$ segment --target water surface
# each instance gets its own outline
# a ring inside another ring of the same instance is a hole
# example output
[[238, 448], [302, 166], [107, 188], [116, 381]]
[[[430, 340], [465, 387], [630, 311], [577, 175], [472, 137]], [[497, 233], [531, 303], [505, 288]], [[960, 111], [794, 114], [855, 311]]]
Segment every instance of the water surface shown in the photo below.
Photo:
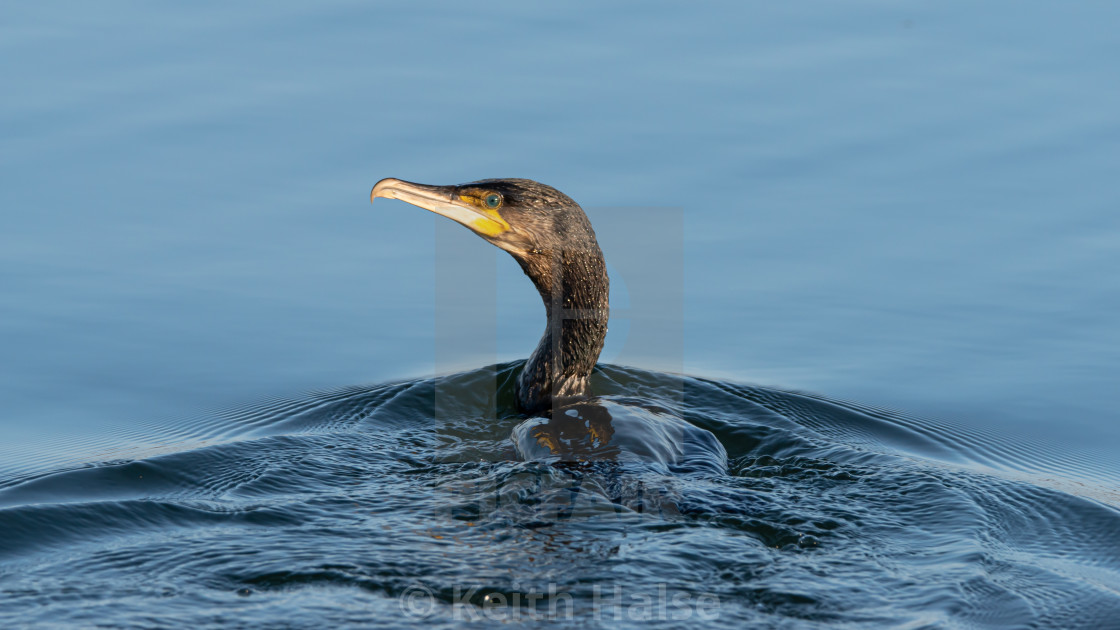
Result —
[[[1118, 446], [1114, 381], [1120, 367], [1120, 222], [1114, 176], [1120, 130], [1115, 4], [914, 6], [848, 1], [805, 5], [621, 3], [602, 5], [275, 3], [268, 6], [6, 5], [0, 10], [0, 169], [0, 348], [0, 489], [5, 623], [153, 625], [402, 621], [398, 600], [412, 584], [431, 589], [446, 621], [453, 587], [467, 578], [510, 593], [560, 585], [585, 604], [592, 584], [651, 594], [666, 580], [685, 593], [718, 595], [723, 623], [984, 627], [1098, 627], [1116, 615]], [[571, 515], [538, 514], [582, 473], [519, 460], [508, 437], [522, 419], [474, 400], [445, 414], [423, 402], [436, 373], [462, 384], [495, 382], [482, 367], [524, 359], [544, 324], [535, 293], [512, 260], [470, 235], [403, 204], [368, 205], [368, 187], [385, 175], [439, 184], [510, 175], [549, 182], [585, 205], [612, 267], [615, 312], [604, 356], [604, 395], [620, 406], [656, 406], [712, 433], [728, 454], [725, 471], [597, 470]], [[658, 509], [640, 510], [627, 484], [666, 490]], [[449, 436], [473, 432], [479, 442], [469, 451]], [[456, 505], [489, 505], [464, 521]], [[476, 325], [465, 341], [450, 315]], [[473, 545], [462, 554], [448, 546], [455, 535]]]

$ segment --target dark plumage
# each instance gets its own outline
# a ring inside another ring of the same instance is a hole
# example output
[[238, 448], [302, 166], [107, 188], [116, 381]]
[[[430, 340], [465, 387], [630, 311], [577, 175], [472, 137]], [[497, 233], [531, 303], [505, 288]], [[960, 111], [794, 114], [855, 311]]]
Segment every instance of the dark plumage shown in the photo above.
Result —
[[400, 199], [455, 220], [511, 254], [537, 288], [546, 307], [547, 326], [541, 340], [525, 364], [517, 383], [519, 405], [525, 412], [541, 412], [590, 395], [589, 377], [602, 348], [607, 330], [609, 282], [603, 257], [588, 218], [576, 202], [552, 187], [527, 179], [490, 179], [454, 186], [428, 186], [386, 178], [376, 184], [370, 196]]

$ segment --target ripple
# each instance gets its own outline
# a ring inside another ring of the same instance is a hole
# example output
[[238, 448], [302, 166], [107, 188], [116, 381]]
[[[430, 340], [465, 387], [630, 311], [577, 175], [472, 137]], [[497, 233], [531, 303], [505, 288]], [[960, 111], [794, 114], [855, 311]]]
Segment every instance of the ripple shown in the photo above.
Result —
[[668, 587], [678, 596], [719, 601], [717, 626], [780, 625], [1011, 627], [1101, 627], [1120, 615], [1120, 511], [1078, 472], [1033, 444], [808, 394], [603, 366], [595, 375], [598, 398], [558, 419], [524, 418], [513, 407], [512, 378], [520, 364], [508, 364], [438, 379], [340, 389], [290, 401], [276, 400], [186, 422], [150, 425], [168, 450], [137, 457], [44, 466], [0, 487], [0, 591], [10, 626], [43, 621], [87, 625], [110, 609], [146, 625], [215, 624], [207, 609], [289, 611], [296, 621], [309, 610], [344, 624], [379, 610], [396, 620], [398, 598], [420, 586], [432, 594], [433, 623], [452, 626], [463, 605], [476, 612], [489, 602], [557, 590], [570, 597], [573, 619], [594, 620], [604, 592], [654, 599]]

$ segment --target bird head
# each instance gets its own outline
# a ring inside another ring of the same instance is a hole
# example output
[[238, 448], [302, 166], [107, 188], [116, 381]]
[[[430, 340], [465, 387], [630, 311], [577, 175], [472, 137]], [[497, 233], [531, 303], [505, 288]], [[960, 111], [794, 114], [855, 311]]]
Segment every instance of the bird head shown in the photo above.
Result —
[[378, 182], [371, 191], [371, 201], [378, 197], [401, 200], [458, 222], [501, 249], [505, 250], [522, 262], [541, 254], [557, 255], [561, 250], [598, 249], [591, 226], [579, 205], [568, 196], [552, 187], [527, 179], [489, 179], [458, 185], [432, 186], [388, 178]]

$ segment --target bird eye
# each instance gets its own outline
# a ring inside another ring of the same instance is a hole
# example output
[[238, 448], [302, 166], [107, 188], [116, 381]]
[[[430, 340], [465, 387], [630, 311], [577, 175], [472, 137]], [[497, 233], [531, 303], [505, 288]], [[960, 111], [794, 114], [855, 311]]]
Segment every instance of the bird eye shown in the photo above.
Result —
[[502, 204], [502, 199], [500, 195], [496, 193], [490, 193], [484, 197], [484, 201], [487, 207], [491, 209], [496, 209]]

